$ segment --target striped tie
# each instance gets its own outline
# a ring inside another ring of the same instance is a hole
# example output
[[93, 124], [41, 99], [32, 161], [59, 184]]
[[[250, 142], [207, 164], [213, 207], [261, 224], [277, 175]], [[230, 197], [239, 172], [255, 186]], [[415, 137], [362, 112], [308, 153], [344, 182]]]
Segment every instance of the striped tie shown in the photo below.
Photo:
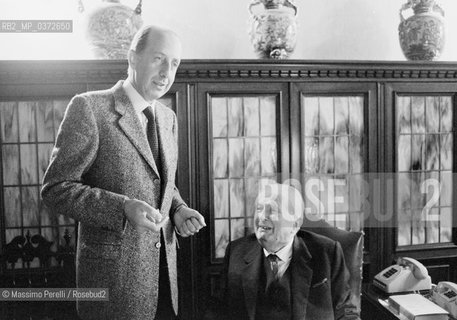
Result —
[[274, 280], [277, 280], [278, 278], [278, 272], [279, 266], [278, 261], [279, 263], [279, 257], [275, 254], [271, 254], [267, 257], [270, 262], [270, 265], [272, 272]]

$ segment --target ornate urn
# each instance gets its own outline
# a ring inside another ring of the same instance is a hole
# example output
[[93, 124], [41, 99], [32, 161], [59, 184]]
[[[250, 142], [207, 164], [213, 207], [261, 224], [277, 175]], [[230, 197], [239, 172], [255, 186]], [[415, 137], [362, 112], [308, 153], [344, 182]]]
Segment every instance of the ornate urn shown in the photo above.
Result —
[[[437, 4], [435, 0], [409, 0], [404, 4], [400, 10], [399, 40], [403, 53], [408, 60], [434, 60], [438, 58], [442, 52], [445, 42], [445, 35], [444, 12], [442, 8]], [[415, 14], [406, 19], [403, 16], [402, 11], [411, 8]]]
[[289, 0], [253, 0], [249, 7], [252, 20], [249, 34], [256, 53], [261, 58], [283, 59], [288, 58], [290, 54], [294, 51], [296, 43], [296, 23], [297, 7]]
[[136, 9], [133, 9], [120, 3], [119, 0], [105, 0], [103, 3], [87, 14], [87, 22], [86, 37], [91, 47], [95, 57], [101, 59], [126, 59], [129, 47], [134, 35], [139, 29], [143, 22], [141, 16], [141, 0]]

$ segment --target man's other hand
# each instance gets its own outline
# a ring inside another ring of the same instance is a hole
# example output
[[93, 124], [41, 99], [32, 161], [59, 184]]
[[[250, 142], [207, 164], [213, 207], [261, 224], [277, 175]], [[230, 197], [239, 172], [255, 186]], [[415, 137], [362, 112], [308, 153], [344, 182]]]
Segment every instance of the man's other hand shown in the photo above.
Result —
[[154, 232], [159, 232], [160, 230], [168, 220], [168, 216], [162, 219], [162, 216], [158, 210], [152, 207], [144, 201], [133, 199], [127, 199], [124, 205], [124, 209], [125, 215], [130, 224], [134, 227], [134, 229], [140, 233], [150, 230]]
[[187, 207], [183, 206], [175, 213], [173, 217], [174, 219], [174, 223], [179, 234], [183, 237], [187, 237], [193, 235], [198, 232], [202, 228], [206, 226], [203, 216], [197, 211]]

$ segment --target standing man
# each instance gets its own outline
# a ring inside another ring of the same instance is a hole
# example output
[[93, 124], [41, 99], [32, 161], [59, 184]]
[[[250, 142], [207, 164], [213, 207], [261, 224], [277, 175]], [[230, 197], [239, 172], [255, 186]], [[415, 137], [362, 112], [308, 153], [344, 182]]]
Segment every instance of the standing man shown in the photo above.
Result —
[[300, 193], [293, 187], [281, 184], [269, 184], [262, 188], [256, 200], [256, 210], [254, 216], [255, 234], [231, 242], [227, 248], [225, 260], [227, 276], [226, 291], [229, 319], [238, 320], [306, 320], [360, 319], [356, 308], [350, 300], [349, 273], [345, 265], [342, 249], [338, 242], [311, 232], [299, 231], [303, 222], [304, 204]]
[[172, 87], [181, 57], [181, 42], [174, 32], [152, 26], [145, 26], [134, 36], [128, 55], [128, 78], [105, 91], [90, 92], [75, 96], [70, 102], [59, 130], [49, 165], [43, 180], [42, 197], [44, 202], [54, 213], [67, 215], [79, 222], [76, 263], [78, 288], [109, 288], [109, 302], [77, 301], [78, 315], [83, 319], [175, 319], [178, 307], [176, 256], [176, 232], [183, 236], [193, 235], [206, 225], [204, 219], [198, 212], [187, 207], [175, 185], [178, 152], [177, 141], [177, 120], [174, 112], [157, 101]]

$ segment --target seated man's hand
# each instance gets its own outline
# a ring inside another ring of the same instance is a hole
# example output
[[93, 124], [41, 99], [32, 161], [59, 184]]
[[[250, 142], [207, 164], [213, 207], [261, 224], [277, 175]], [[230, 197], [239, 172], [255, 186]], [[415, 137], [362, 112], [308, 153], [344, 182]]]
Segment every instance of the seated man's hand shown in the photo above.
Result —
[[175, 213], [173, 217], [174, 219], [174, 223], [179, 234], [183, 237], [187, 237], [193, 235], [198, 232], [202, 228], [206, 226], [203, 216], [197, 211], [187, 207], [183, 206]]
[[168, 216], [163, 219], [159, 211], [143, 201], [134, 199], [127, 199], [124, 205], [124, 212], [127, 219], [134, 229], [140, 233], [150, 230], [154, 232], [159, 232], [160, 230], [168, 220]]

